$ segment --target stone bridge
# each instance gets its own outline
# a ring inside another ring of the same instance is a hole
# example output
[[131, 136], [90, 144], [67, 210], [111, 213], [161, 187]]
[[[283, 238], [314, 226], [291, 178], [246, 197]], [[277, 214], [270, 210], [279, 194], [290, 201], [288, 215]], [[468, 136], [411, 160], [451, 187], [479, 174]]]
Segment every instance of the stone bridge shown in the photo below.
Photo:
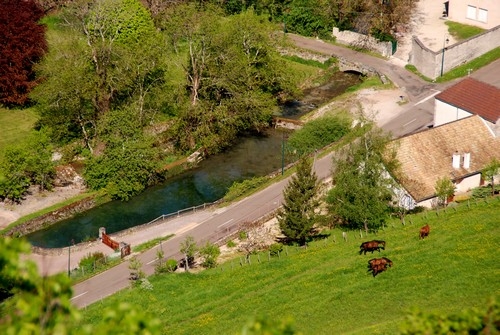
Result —
[[381, 80], [383, 84], [386, 84], [388, 81], [385, 75], [381, 74], [373, 68], [364, 64], [357, 62], [350, 61], [343, 57], [338, 56], [338, 66], [340, 71], [345, 72], [354, 72], [359, 73], [366, 76], [378, 76]]
[[343, 57], [338, 57], [338, 66], [340, 71], [347, 72], [355, 72], [360, 73], [366, 76], [378, 76], [379, 74], [376, 70], [368, 66], [361, 63], [357, 62], [350, 61]]

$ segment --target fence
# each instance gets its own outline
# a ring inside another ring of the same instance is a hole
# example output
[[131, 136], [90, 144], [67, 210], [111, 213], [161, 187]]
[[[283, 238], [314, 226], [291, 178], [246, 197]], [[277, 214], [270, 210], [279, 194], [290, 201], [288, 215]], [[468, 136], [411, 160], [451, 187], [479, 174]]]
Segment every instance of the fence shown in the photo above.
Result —
[[175, 212], [167, 214], [163, 214], [160, 216], [146, 223], [139, 225], [114, 233], [113, 234], [114, 237], [119, 237], [145, 228], [151, 226], [164, 223], [168, 219], [180, 217], [197, 211], [198, 210], [204, 210], [211, 207], [216, 205], [222, 202], [222, 200], [217, 200], [217, 201], [187, 208], [179, 210]]
[[108, 246], [114, 250], [120, 249], [119, 248], [119, 242], [114, 241], [110, 236], [105, 233], [102, 233], [102, 237], [101, 235], [102, 241], [103, 243]]
[[[357, 252], [358, 243], [372, 239], [376, 239], [377, 235], [388, 229], [396, 229], [408, 226], [415, 226], [415, 237], [417, 240], [418, 234], [418, 228], [426, 224], [431, 217], [440, 217], [468, 211], [483, 204], [495, 206], [500, 206], [500, 195], [492, 198], [487, 198], [468, 200], [460, 205], [425, 211], [421, 213], [412, 215], [405, 220], [403, 220], [398, 223], [398, 219], [391, 220], [386, 224], [382, 226], [379, 233], [371, 232], [367, 234], [364, 230], [350, 231], [335, 231], [323, 239], [319, 239], [302, 247], [298, 246], [288, 246], [284, 245], [282, 251], [273, 256], [269, 250], [261, 251], [244, 256], [241, 256], [220, 264], [216, 267], [221, 271], [225, 271], [245, 266], [249, 266], [269, 262], [300, 253], [313, 253], [318, 250], [342, 243], [350, 244], [354, 246], [353, 252]], [[220, 239], [219, 245], [227, 240]]]

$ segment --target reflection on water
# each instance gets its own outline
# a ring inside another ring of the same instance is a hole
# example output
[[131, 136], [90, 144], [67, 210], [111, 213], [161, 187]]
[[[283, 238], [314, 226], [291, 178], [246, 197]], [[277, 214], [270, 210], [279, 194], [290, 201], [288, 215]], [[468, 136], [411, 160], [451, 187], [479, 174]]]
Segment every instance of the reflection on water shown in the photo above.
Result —
[[[244, 138], [235, 146], [223, 154], [211, 157], [200, 163], [199, 167], [171, 179], [164, 183], [151, 188], [127, 202], [114, 201], [89, 210], [79, 214], [72, 218], [57, 223], [45, 229], [27, 235], [28, 240], [34, 245], [48, 248], [63, 247], [69, 245], [69, 241], [73, 240], [78, 243], [88, 238], [97, 236], [99, 227], [105, 227], [108, 233], [113, 233], [148, 222], [164, 214], [174, 213], [179, 210], [215, 201], [223, 197], [227, 190], [235, 181], [239, 181], [257, 176], [263, 176], [281, 169], [282, 165], [282, 132], [270, 130], [266, 136]], [[344, 92], [347, 87], [359, 83], [359, 77], [353, 74], [337, 73], [328, 84], [307, 90], [302, 101], [293, 103], [283, 109], [283, 116], [297, 118], [317, 106]]]
[[151, 188], [127, 202], [114, 201], [89, 210], [39, 231], [30, 234], [26, 237], [33, 245], [50, 248], [67, 246], [72, 239], [77, 243], [82, 241], [89, 237], [97, 237], [99, 228], [104, 226], [109, 234], [148, 222], [164, 214], [174, 213], [179, 210], [215, 201], [222, 198], [234, 181], [239, 181], [257, 176], [264, 176], [281, 168], [281, 153], [282, 137], [280, 131], [270, 131], [267, 136], [245, 138], [237, 145], [230, 150], [220, 155], [211, 157], [200, 163], [199, 167], [175, 177], [162, 184]]

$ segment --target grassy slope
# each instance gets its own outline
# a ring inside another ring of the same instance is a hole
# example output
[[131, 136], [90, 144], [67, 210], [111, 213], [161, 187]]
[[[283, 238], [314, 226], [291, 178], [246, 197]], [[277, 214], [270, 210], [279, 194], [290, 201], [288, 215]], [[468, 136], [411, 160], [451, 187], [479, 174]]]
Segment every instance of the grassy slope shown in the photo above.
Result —
[[[239, 266], [239, 259], [223, 264], [221, 268], [194, 274], [175, 274], [149, 278], [155, 288], [151, 291], [125, 290], [87, 308], [84, 312], [84, 320], [91, 322], [102, 315], [103, 308], [116, 301], [133, 302], [163, 322], [165, 334], [235, 334], [254, 315], [264, 315], [272, 319], [293, 318], [296, 328], [306, 334], [395, 334], [410, 309], [415, 306], [427, 311], [457, 312], [465, 308], [483, 306], [490, 295], [499, 294], [498, 238], [500, 230], [500, 197], [487, 203], [482, 202], [471, 206], [461, 205], [457, 211], [449, 209], [438, 216], [434, 213], [409, 217], [412, 223], [403, 226], [399, 223], [391, 224], [376, 237], [387, 241], [387, 249], [380, 254], [393, 260], [394, 267], [374, 278], [366, 273], [366, 263], [373, 255], [358, 255], [360, 242], [375, 236], [361, 237], [351, 232], [347, 242], [342, 241], [338, 230], [329, 239], [312, 243], [306, 251], [288, 247], [288, 255], [268, 260], [265, 254], [260, 255], [260, 265], [257, 256], [253, 256], [251, 265]], [[418, 241], [418, 228], [428, 222], [431, 227], [430, 238]]]
[[34, 109], [12, 109], [0, 108], [0, 154], [5, 148], [5, 146], [21, 142], [25, 136], [29, 134], [38, 118]]

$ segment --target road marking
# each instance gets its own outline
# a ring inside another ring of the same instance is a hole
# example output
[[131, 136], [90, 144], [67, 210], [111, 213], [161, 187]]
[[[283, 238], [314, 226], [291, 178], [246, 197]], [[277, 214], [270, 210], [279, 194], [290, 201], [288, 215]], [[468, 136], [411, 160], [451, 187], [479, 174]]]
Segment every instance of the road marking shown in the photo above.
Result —
[[436, 95], [442, 92], [440, 91], [436, 91], [436, 92], [425, 98], [414, 104], [414, 106], [415, 106], [424, 102], [432, 98]]
[[194, 222], [190, 224], [176, 231], [175, 230], [175, 235], [179, 235], [199, 225], [199, 223]]
[[87, 291], [74, 297], [69, 300], [71, 300], [76, 299], [82, 296], [87, 293], [89, 292]]
[[403, 127], [405, 127], [415, 121], [417, 120], [415, 119], [412, 120], [403, 125]]
[[153, 260], [145, 264], [150, 265], [152, 263], [156, 262], [157, 260], [158, 259], [153, 259]]
[[217, 227], [219, 228], [231, 222], [232, 221], [234, 220], [232, 219], [229, 220], [222, 224]]

